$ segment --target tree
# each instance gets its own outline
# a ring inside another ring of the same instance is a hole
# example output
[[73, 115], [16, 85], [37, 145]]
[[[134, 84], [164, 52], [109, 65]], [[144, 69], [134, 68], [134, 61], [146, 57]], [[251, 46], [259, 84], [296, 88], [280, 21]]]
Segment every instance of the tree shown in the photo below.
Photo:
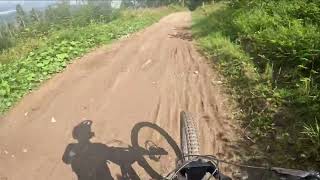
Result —
[[19, 4], [17, 5], [16, 6], [16, 14], [17, 12], [16, 18], [17, 22], [21, 28], [22, 27], [25, 28], [26, 24], [26, 14], [23, 9], [21, 5]]
[[32, 9], [30, 13], [31, 21], [34, 22], [39, 22], [40, 20], [38, 12], [33, 8]]
[[71, 17], [70, 7], [69, 3], [59, 1], [62, 3], [60, 3], [55, 7], [50, 6], [46, 9], [45, 13], [45, 17], [46, 21], [50, 22], [50, 24], [57, 24], [61, 25], [66, 23]]
[[183, 5], [181, 6], [185, 6], [185, 0], [179, 0], [179, 2]]

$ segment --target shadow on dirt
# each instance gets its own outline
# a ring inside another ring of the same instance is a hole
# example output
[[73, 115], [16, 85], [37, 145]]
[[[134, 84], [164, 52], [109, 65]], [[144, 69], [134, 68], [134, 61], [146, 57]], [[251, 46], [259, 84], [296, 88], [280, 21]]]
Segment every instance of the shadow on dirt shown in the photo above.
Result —
[[[121, 174], [116, 175], [116, 179], [131, 180], [141, 179], [132, 166], [136, 163], [143, 168], [148, 175], [153, 179], [162, 179], [163, 177], [155, 170], [151, 167], [146, 159], [147, 158], [154, 161], [159, 161], [162, 156], [168, 155], [168, 152], [163, 148], [158, 146], [153, 142], [149, 140], [145, 141], [145, 147], [141, 147], [139, 144], [139, 132], [144, 128], [149, 128], [159, 133], [167, 142], [173, 150], [177, 160], [182, 158], [181, 152], [179, 147], [170, 135], [163, 129], [157, 125], [149, 122], [141, 122], [136, 124], [131, 131], [131, 146], [125, 147], [119, 147], [111, 146], [101, 143], [95, 143], [90, 141], [94, 134], [91, 129], [92, 121], [86, 120], [74, 127], [72, 134], [73, 138], [77, 140], [77, 143], [72, 143], [67, 146], [63, 155], [62, 160], [65, 164], [71, 165], [73, 171], [77, 176], [79, 180], [110, 180], [114, 179], [111, 174], [108, 164], [113, 163], [119, 166], [121, 171]], [[253, 168], [241, 168], [242, 173], [236, 175], [232, 173], [234, 179], [243, 179], [252, 180], [261, 179], [275, 180], [282, 179], [271, 171]], [[236, 170], [238, 167], [228, 164], [229, 168]], [[289, 180], [297, 180], [294, 178], [285, 178]], [[121, 141], [115, 140], [117, 142]]]
[[91, 129], [92, 121], [86, 120], [74, 127], [72, 134], [73, 138], [77, 140], [77, 143], [72, 143], [67, 146], [63, 155], [62, 160], [65, 164], [70, 164], [74, 173], [76, 174], [79, 180], [107, 180], [114, 179], [111, 174], [108, 164], [111, 162], [119, 165], [122, 174], [117, 176], [117, 179], [140, 179], [138, 175], [133, 168], [132, 165], [136, 162], [148, 173], [151, 178], [156, 179], [160, 179], [163, 177], [149, 165], [145, 158], [147, 156], [154, 161], [159, 161], [161, 156], [168, 155], [167, 151], [149, 140], [145, 142], [146, 147], [139, 147], [138, 140], [139, 131], [143, 128], [150, 128], [161, 134], [173, 149], [178, 159], [181, 155], [179, 147], [167, 132], [155, 124], [147, 122], [136, 123], [131, 132], [131, 140], [132, 146], [127, 147], [115, 147], [100, 143], [94, 143], [89, 140], [94, 136], [94, 133]]

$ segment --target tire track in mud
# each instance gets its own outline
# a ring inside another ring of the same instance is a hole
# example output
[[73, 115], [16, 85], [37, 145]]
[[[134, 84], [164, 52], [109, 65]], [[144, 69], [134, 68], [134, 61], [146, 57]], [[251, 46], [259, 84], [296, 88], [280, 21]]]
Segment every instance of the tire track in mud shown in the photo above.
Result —
[[[219, 86], [212, 83], [212, 79], [218, 80], [209, 63], [196, 51], [190, 38], [191, 15], [188, 11], [169, 15], [159, 22], [127, 39], [119, 41], [107, 48], [101, 48], [81, 58], [71, 65], [62, 73], [57, 75], [38, 89], [28, 95], [14, 108], [8, 113], [0, 123], [0, 177], [4, 176], [11, 180], [19, 180], [56, 179], [65, 180], [76, 179], [75, 171], [87, 172], [95, 166], [88, 159], [82, 164], [71, 164], [76, 170], [60, 160], [70, 142], [77, 147], [83, 147], [73, 138], [73, 128], [85, 119], [92, 119], [92, 130], [95, 134], [88, 147], [95, 146], [107, 147], [105, 154], [117, 159], [106, 159], [108, 168], [115, 179], [120, 179], [133, 173], [132, 167], [137, 175], [130, 178], [149, 179], [151, 172], [140, 159], [139, 152], [132, 150], [131, 131], [138, 123], [147, 122], [153, 123], [167, 132], [179, 146], [180, 141], [179, 125], [179, 114], [181, 110], [189, 111], [195, 118], [199, 131], [201, 150], [202, 154], [214, 154], [227, 160], [232, 160], [236, 158], [231, 147], [233, 141], [236, 137], [234, 126], [228, 116], [229, 111], [225, 96]], [[155, 157], [143, 156], [152, 168], [159, 174], [163, 175], [173, 168], [177, 159], [175, 151], [162, 134], [149, 127], [141, 128], [138, 137], [139, 146], [144, 147], [150, 143], [162, 148], [168, 153], [160, 158]], [[103, 158], [96, 149], [91, 151], [85, 158]], [[109, 147], [115, 147], [114, 151], [108, 151]], [[29, 152], [21, 152], [25, 147]], [[50, 121], [54, 118], [55, 122]]]

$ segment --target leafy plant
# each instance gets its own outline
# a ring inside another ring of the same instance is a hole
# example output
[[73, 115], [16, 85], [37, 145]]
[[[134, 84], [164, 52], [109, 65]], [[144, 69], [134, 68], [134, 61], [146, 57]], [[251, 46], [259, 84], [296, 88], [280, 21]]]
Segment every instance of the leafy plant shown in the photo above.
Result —
[[307, 136], [309, 140], [310, 140], [312, 144], [311, 149], [312, 149], [312, 153], [316, 154], [317, 158], [320, 158], [320, 124], [316, 118], [314, 122], [315, 123], [309, 124], [305, 124], [304, 127], [304, 131], [302, 133]]

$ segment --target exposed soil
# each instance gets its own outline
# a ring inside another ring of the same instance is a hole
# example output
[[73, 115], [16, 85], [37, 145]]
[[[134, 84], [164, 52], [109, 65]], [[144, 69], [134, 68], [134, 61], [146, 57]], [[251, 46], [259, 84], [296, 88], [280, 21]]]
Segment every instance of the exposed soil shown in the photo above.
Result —
[[[144, 179], [157, 178], [158, 174], [164, 175], [173, 169], [178, 155], [177, 148], [179, 144], [179, 114], [181, 110], [189, 111], [194, 117], [198, 125], [202, 153], [216, 155], [227, 160], [232, 160], [236, 158], [231, 147], [235, 138], [235, 127], [228, 116], [227, 98], [223, 93], [218, 77], [214, 72], [209, 62], [198, 53], [192, 43], [189, 30], [191, 23], [191, 16], [189, 12], [182, 12], [169, 15], [150, 27], [127, 38], [119, 41], [110, 46], [100, 48], [75, 61], [62, 73], [58, 74], [39, 88], [24, 97], [0, 122], [0, 178], [11, 180], [66, 180], [77, 179], [76, 173], [84, 179], [110, 179], [109, 171], [114, 179]], [[92, 121], [92, 131], [96, 134], [92, 139], [85, 128], [74, 128], [86, 118]], [[145, 146], [149, 149], [157, 149], [155, 154], [163, 154], [150, 156], [146, 155]], [[69, 156], [74, 156], [78, 156], [71, 161]], [[79, 142], [73, 138], [78, 138]]]

